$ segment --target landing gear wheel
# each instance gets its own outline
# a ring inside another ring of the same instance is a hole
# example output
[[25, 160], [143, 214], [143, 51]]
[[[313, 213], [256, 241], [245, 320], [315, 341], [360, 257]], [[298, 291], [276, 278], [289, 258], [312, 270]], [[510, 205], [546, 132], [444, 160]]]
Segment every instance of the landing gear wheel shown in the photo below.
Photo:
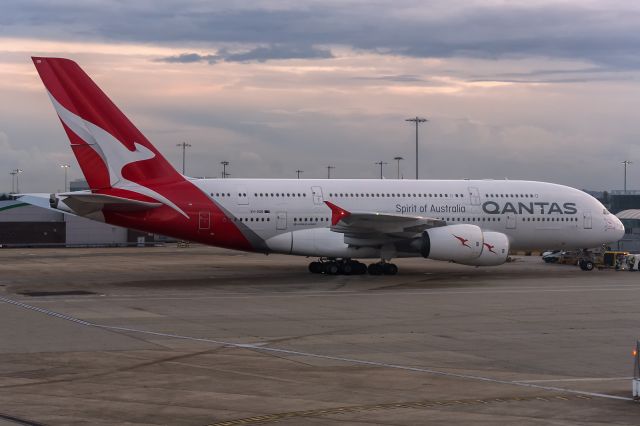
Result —
[[325, 274], [330, 275], [335, 275], [339, 274], [340, 270], [340, 269], [339, 265], [335, 262], [328, 262], [324, 264], [324, 270]]
[[308, 268], [311, 273], [319, 274], [322, 273], [323, 269], [323, 267], [322, 263], [315, 261], [310, 263]]
[[379, 263], [373, 263], [368, 266], [368, 273], [371, 275], [382, 275], [384, 272], [382, 265]]
[[349, 261], [342, 264], [340, 270], [341, 268], [341, 273], [345, 275], [350, 275], [354, 273], [354, 268], [355, 264], [354, 263]]
[[383, 273], [386, 275], [396, 275], [398, 271], [398, 267], [394, 264], [390, 263], [385, 263], [383, 264], [382, 265]]
[[358, 262], [354, 262], [354, 274], [366, 274], [367, 272], [367, 265], [363, 263]]

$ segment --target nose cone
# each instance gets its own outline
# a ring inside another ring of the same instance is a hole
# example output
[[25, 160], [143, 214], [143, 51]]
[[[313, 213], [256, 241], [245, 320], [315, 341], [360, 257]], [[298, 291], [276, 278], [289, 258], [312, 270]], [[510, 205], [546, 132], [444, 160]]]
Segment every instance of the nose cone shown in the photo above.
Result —
[[615, 242], [623, 238], [625, 233], [625, 228], [623, 224], [619, 218], [614, 215], [613, 214]]

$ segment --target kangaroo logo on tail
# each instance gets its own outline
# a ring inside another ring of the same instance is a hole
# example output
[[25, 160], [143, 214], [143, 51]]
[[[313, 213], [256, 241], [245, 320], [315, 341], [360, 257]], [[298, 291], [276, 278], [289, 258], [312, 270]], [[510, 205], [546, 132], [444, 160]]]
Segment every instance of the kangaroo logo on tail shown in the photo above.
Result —
[[187, 214], [174, 203], [162, 195], [147, 187], [126, 179], [122, 176], [122, 171], [127, 165], [154, 158], [156, 154], [143, 145], [134, 142], [135, 151], [131, 151], [112, 135], [100, 127], [80, 117], [67, 109], [62, 105], [49, 93], [51, 100], [58, 115], [65, 125], [90, 146], [100, 157], [107, 168], [111, 187], [126, 190], [150, 197], [169, 206], [184, 216], [190, 218]]

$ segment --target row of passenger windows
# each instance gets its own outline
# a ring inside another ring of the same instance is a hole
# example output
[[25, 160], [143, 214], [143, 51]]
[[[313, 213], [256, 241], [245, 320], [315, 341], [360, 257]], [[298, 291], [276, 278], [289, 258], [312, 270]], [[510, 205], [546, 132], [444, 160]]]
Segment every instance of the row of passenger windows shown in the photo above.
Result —
[[[467, 222], [465, 223], [474, 222], [500, 222], [502, 218], [490, 217], [484, 217], [480, 218], [439, 218], [442, 220], [449, 222]], [[574, 222], [578, 221], [578, 218], [572, 217], [562, 218], [548, 217], [523, 217], [522, 220], [524, 222], [543, 222], [547, 221], [566, 222]]]
[[351, 198], [360, 197], [364, 198], [367, 197], [411, 197], [418, 198], [422, 197], [429, 198], [427, 197], [454, 198], [462, 198], [465, 196], [462, 194], [446, 194], [438, 193], [440, 194], [432, 193], [329, 193], [329, 197], [353, 197]]
[[256, 218], [254, 219], [253, 217], [249, 218], [245, 218], [241, 217], [239, 218], [234, 218], [234, 223], [235, 221], [244, 222], [270, 222], [270, 218], [269, 217], [265, 218], [265, 217]]
[[544, 221], [563, 221], [570, 222], [568, 221], [574, 222], [578, 221], [578, 218], [572, 217], [565, 218], [563, 217], [557, 218], [553, 217], [549, 218], [550, 217], [545, 217], [539, 218], [541, 217], [534, 218], [529, 217], [525, 218], [522, 218], [522, 222], [527, 221], [527, 222], [532, 221], [537, 221], [535, 222]]
[[[480, 218], [438, 218], [448, 222], [461, 222], [465, 223], [480, 222], [501, 222], [501, 218], [489, 217], [484, 217]], [[522, 222], [558, 221], [569, 222], [569, 221], [573, 222], [578, 221], [578, 218], [560, 218], [539, 217], [535, 218], [522, 218]], [[328, 222], [329, 218], [322, 217], [318, 218], [311, 218], [306, 217], [302, 218], [293, 218], [293, 222], [297, 223], [300, 222]], [[234, 218], [234, 221], [247, 222], [270, 222], [270, 218], [245, 218], [239, 217], [241, 218]]]
[[538, 194], [485, 194], [486, 199], [487, 198], [538, 198]]
[[[298, 197], [303, 198], [301, 197], [306, 197], [306, 193], [254, 193], [254, 197]], [[211, 197], [231, 197], [231, 193], [210, 193]], [[248, 194], [246, 193], [237, 193], [237, 196], [246, 198]]]
[[[329, 193], [329, 197], [352, 197], [350, 198], [360, 197], [364, 198], [389, 197], [440, 198], [464, 198], [464, 194], [454, 193], [456, 194], [438, 193]], [[306, 193], [254, 193], [254, 197], [288, 197], [292, 198], [297, 197], [299, 198], [306, 197]], [[485, 194], [485, 198], [538, 198], [538, 194]], [[231, 193], [211, 193], [211, 197], [231, 197]], [[238, 193], [237, 197], [247, 197], [247, 193]]]
[[324, 222], [328, 222], [329, 220], [329, 218], [322, 217], [318, 218], [314, 218], [312, 217], [310, 218], [305, 217], [303, 218], [293, 218], [293, 221], [297, 223], [298, 222], [317, 222], [315, 221]]
[[438, 218], [447, 222], [461, 222], [465, 223], [478, 222], [500, 222], [502, 218], [490, 217], [483, 217], [481, 218]]
[[[445, 218], [438, 218], [447, 222], [461, 222], [465, 223], [482, 222], [501, 222], [501, 218], [492, 217], [472, 218]], [[578, 218], [568, 218], [540, 217], [534, 218], [529, 217], [521, 219], [524, 222], [538, 222], [542, 221], [573, 222], [578, 221]], [[293, 218], [293, 222], [297, 223], [300, 222], [329, 222], [329, 218], [324, 217], [314, 218], [305, 217], [303, 218]], [[270, 217], [250, 218], [245, 218], [241, 217], [239, 218], [234, 218], [234, 221], [245, 222], [270, 222]]]

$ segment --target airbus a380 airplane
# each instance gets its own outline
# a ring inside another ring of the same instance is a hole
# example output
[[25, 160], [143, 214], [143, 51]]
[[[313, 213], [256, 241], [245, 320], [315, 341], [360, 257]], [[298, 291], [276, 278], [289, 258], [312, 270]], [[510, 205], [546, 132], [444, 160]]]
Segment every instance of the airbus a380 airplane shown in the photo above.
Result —
[[160, 153], [109, 99], [75, 62], [67, 59], [35, 57], [33, 61], [70, 141], [71, 146], [91, 190], [56, 194], [29, 194], [21, 196], [24, 201], [39, 205], [45, 200], [51, 208], [111, 224], [237, 250], [319, 257], [320, 261], [309, 264], [310, 271], [332, 274], [366, 273], [365, 265], [351, 259], [371, 258], [381, 260], [368, 266], [369, 274], [396, 274], [398, 269], [390, 260], [399, 257], [419, 257], [479, 266], [500, 265], [506, 261], [509, 251], [548, 248], [588, 248], [620, 239], [625, 232], [622, 223], [594, 198], [574, 188], [543, 182], [478, 180], [345, 180], [233, 179], [193, 179], [178, 173]]

